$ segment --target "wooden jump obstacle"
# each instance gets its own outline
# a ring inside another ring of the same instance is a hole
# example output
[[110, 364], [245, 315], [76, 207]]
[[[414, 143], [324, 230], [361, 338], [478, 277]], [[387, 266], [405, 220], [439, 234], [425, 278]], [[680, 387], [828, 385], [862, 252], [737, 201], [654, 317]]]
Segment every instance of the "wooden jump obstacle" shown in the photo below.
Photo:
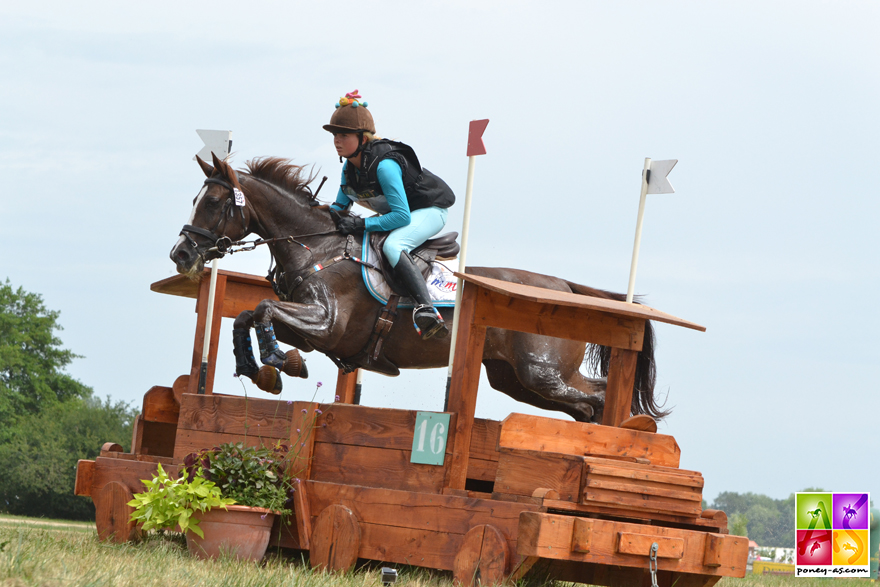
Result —
[[[340, 374], [336, 389], [341, 401], [329, 404], [253, 399], [212, 393], [221, 317], [232, 317], [274, 294], [265, 279], [221, 270], [217, 282], [206, 394], [195, 394], [207, 308], [207, 278], [199, 284], [178, 276], [152, 284], [153, 291], [196, 298], [198, 314], [191, 371], [167, 387], [154, 387], [147, 392], [135, 426], [131, 454], [108, 442], [94, 461], [79, 461], [75, 493], [94, 499], [99, 537], [124, 542], [137, 536], [127, 503], [161, 462], [172, 476], [186, 454], [224, 442], [300, 444], [294, 466], [297, 482], [293, 524], [273, 530], [273, 543], [308, 552], [311, 565], [332, 570], [351, 569], [359, 558], [451, 571], [458, 584], [490, 584], [533, 575], [596, 585], [651, 585], [649, 563], [654, 545], [658, 585], [686, 587], [715, 584], [722, 576], [745, 576], [748, 538], [728, 535], [726, 514], [716, 510], [701, 510], [703, 475], [679, 468], [680, 449], [672, 436], [658, 434], [650, 417], [629, 417], [636, 359], [648, 319], [701, 330], [700, 326], [650, 308], [466, 275], [448, 406], [449, 434], [442, 465], [411, 463], [418, 411], [354, 406], [354, 376]], [[483, 342], [489, 326], [604, 344], [612, 347], [603, 426], [514, 413], [501, 422], [474, 418]]]

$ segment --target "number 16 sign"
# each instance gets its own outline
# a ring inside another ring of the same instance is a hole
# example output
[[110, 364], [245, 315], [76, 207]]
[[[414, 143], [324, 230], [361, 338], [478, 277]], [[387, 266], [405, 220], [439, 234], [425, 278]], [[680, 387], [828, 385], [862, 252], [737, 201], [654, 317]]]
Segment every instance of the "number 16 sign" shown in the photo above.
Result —
[[417, 412], [411, 456], [411, 462], [416, 463], [434, 465], [443, 465], [446, 449], [450, 417], [449, 413]]

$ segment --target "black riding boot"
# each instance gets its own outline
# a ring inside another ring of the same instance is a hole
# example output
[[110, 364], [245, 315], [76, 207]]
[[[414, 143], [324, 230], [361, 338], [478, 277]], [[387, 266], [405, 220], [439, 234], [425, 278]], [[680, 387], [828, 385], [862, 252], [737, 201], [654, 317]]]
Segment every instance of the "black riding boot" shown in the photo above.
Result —
[[255, 322], [254, 326], [257, 337], [260, 350], [261, 361], [264, 365], [268, 365], [279, 369], [283, 368], [286, 356], [280, 349], [277, 343], [272, 322], [265, 323]]
[[408, 252], [402, 251], [395, 269], [395, 276], [401, 285], [408, 290], [409, 295], [419, 304], [413, 309], [413, 318], [415, 327], [423, 340], [436, 336], [441, 339], [448, 335], [448, 330], [442, 317], [434, 308], [424, 279]]
[[234, 354], [236, 362], [236, 375], [240, 377], [245, 376], [254, 379], [259, 369], [254, 357], [250, 333], [250, 329], [240, 328], [235, 328], [233, 331], [233, 336]]

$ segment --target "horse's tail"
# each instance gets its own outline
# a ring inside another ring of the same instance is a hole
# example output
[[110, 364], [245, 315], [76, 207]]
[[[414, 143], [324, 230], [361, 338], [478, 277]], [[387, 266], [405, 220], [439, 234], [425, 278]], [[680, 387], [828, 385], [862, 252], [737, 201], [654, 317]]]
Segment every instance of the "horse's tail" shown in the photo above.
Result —
[[[631, 410], [633, 415], [646, 414], [656, 419], [661, 419], [669, 415], [671, 410], [662, 410], [663, 404], [658, 403], [654, 395], [654, 391], [656, 380], [656, 366], [654, 354], [655, 346], [655, 338], [653, 326], [651, 320], [646, 320], [643, 346], [637, 357], [634, 387]], [[611, 348], [601, 345], [589, 344], [585, 357], [585, 362], [589, 369], [601, 377], [607, 377], [611, 352]], [[627, 300], [625, 295], [578, 284], [571, 282], [566, 282], [573, 293], [601, 298], [622, 301]]]

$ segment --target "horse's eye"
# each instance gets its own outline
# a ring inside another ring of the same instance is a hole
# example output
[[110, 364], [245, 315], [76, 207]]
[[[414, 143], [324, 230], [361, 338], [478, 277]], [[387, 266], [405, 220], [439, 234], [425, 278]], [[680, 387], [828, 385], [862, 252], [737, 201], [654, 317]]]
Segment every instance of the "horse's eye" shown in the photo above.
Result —
[[213, 196], [211, 196], [206, 198], [206, 205], [209, 207], [216, 207], [220, 202], [220, 198]]

